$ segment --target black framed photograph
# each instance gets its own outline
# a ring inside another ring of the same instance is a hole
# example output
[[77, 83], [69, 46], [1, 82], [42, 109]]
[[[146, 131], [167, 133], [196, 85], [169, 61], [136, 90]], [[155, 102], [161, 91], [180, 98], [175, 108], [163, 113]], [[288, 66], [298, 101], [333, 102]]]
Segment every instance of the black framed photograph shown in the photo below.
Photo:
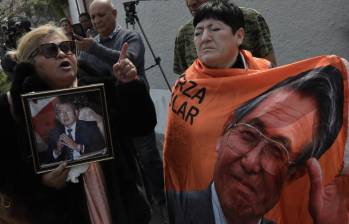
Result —
[[23, 94], [22, 100], [26, 121], [28, 135], [30, 142], [35, 169], [38, 174], [52, 170], [66, 160], [69, 167], [86, 163], [110, 159], [114, 157], [108, 114], [105, 95], [104, 84], [95, 84], [86, 86], [73, 88], [33, 93]]

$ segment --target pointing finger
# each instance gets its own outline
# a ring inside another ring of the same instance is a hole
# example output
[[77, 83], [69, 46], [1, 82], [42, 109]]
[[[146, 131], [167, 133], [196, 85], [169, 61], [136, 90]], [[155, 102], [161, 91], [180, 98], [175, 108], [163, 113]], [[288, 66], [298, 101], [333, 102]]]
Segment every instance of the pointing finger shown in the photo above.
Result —
[[120, 51], [119, 61], [128, 57], [127, 56], [128, 45], [126, 41], [122, 46], [121, 50]]

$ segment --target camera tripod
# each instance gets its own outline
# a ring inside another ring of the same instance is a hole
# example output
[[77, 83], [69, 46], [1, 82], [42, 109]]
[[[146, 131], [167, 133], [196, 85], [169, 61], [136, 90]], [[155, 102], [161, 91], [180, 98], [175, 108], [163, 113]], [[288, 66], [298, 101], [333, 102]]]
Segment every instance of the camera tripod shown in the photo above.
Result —
[[136, 6], [139, 2], [139, 0], [135, 0], [137, 1], [132, 1], [124, 2], [124, 7], [126, 14], [126, 25], [127, 29], [129, 24], [133, 25], [133, 30], [136, 22], [137, 23], [143, 36], [150, 51], [153, 57], [155, 64], [152, 65], [147, 68], [145, 68], [146, 71], [156, 66], [159, 66], [159, 68], [164, 79], [170, 91], [171, 91], [171, 87], [160, 63], [161, 62], [161, 58], [156, 56], [146, 35], [141, 24], [136, 11]]

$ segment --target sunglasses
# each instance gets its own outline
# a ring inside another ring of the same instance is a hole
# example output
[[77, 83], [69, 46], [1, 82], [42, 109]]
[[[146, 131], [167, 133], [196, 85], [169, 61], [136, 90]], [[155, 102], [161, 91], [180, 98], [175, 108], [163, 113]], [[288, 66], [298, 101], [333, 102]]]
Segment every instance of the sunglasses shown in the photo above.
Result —
[[242, 157], [249, 153], [256, 148], [261, 148], [260, 151], [261, 151], [259, 155], [261, 167], [267, 172], [272, 175], [277, 175], [283, 167], [287, 166], [287, 167], [295, 164], [295, 161], [291, 161], [289, 153], [287, 148], [284, 144], [269, 137], [256, 127], [250, 124], [241, 122], [239, 123], [235, 123], [230, 130], [230, 131], [225, 134], [221, 142], [236, 155]]
[[59, 51], [57, 50], [59, 49], [63, 52], [68, 55], [75, 54], [75, 43], [72, 41], [64, 41], [58, 44], [58, 45], [54, 43], [48, 43], [40, 45], [31, 55], [31, 57], [35, 57], [36, 55], [40, 54], [47, 58], [56, 58], [58, 54]]

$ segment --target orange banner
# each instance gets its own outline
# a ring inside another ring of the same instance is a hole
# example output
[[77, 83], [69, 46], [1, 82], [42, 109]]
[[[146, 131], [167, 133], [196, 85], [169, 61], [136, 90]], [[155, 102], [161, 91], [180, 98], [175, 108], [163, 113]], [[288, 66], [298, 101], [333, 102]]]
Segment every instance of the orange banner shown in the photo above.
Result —
[[[331, 67], [340, 73], [344, 90], [343, 97], [343, 124], [335, 141], [319, 160], [321, 165], [325, 185], [334, 179], [333, 178], [339, 174], [343, 166], [344, 147], [347, 134], [348, 100], [347, 92], [348, 88], [347, 71], [341, 59], [335, 56], [321, 56], [301, 61], [272, 69], [267, 69], [266, 63], [260, 59], [253, 58], [247, 51], [242, 52], [250, 69], [209, 69], [196, 60], [183, 76], [178, 79], [173, 88], [169, 107], [168, 122], [165, 138], [164, 155], [165, 183], [167, 192], [187, 192], [198, 191], [206, 189], [212, 181], [217, 155], [216, 151], [218, 140], [222, 135], [227, 124], [237, 107], [249, 100], [261, 94], [283, 80], [313, 71], [323, 71], [320, 69]], [[308, 210], [308, 200], [309, 178], [305, 175], [284, 187], [279, 201], [266, 216], [275, 222], [288, 224], [299, 223], [312, 223]]]

